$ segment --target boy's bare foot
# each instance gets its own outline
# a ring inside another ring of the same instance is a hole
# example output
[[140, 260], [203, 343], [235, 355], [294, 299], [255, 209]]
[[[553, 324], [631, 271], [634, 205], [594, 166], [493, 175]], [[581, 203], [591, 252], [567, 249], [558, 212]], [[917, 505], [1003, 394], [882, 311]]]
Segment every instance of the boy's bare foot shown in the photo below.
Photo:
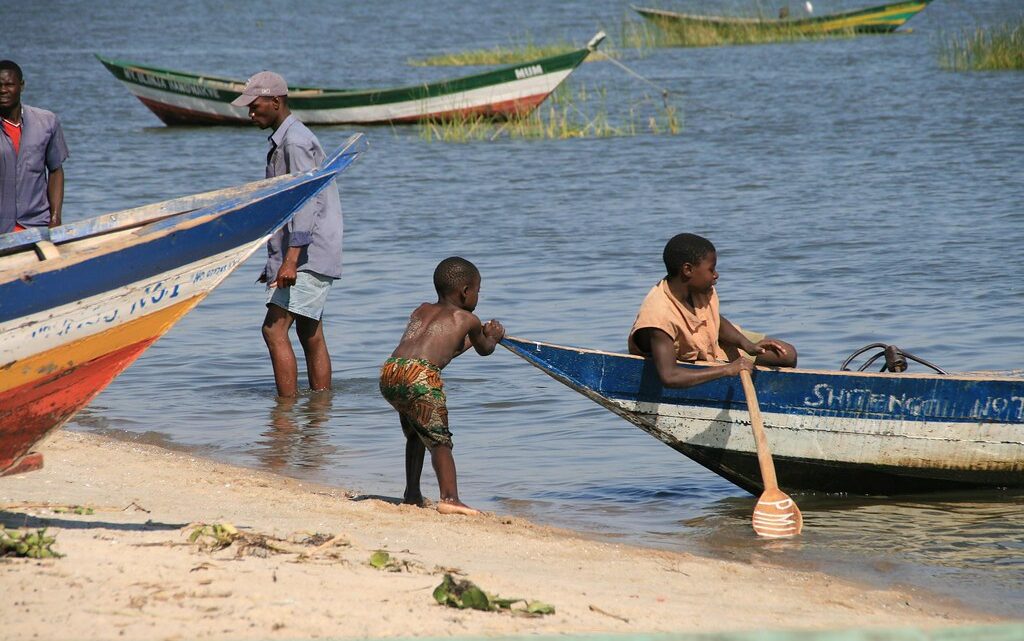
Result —
[[459, 501], [455, 501], [442, 499], [437, 503], [437, 511], [441, 514], [449, 515], [454, 514], [459, 514], [469, 516], [476, 516], [481, 514], [481, 512], [466, 505]]

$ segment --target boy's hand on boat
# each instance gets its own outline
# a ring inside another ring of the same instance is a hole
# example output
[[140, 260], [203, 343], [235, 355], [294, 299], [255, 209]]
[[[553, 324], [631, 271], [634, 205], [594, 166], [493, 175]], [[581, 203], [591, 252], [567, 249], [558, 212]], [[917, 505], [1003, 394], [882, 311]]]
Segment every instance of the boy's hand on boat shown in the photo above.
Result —
[[787, 354], [787, 350], [783, 344], [771, 338], [765, 338], [754, 344], [754, 351], [748, 350], [748, 353], [755, 355], [763, 354], [769, 350], [774, 352], [779, 356], [784, 358]]
[[752, 372], [754, 368], [754, 363], [749, 359], [741, 356], [724, 366], [729, 369], [729, 374], [735, 376], [739, 376], [742, 371]]
[[483, 333], [488, 337], [496, 341], [500, 341], [504, 337], [505, 333], [504, 327], [502, 326], [500, 322], [495, 319], [492, 319], [483, 325]]

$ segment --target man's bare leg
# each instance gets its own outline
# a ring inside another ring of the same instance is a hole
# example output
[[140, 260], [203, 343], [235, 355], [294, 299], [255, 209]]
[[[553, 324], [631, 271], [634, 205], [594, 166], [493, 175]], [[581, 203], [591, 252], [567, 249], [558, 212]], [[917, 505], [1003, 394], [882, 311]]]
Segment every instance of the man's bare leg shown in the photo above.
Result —
[[308, 381], [312, 390], [317, 391], [331, 389], [332, 366], [325, 338], [323, 334], [321, 321], [298, 315], [296, 319], [296, 327], [298, 338], [303, 349], [307, 366]]
[[438, 512], [442, 514], [459, 514], [472, 516], [481, 514], [480, 512], [466, 505], [459, 500], [457, 488], [456, 471], [452, 451], [450, 447], [438, 445], [431, 449], [432, 464], [439, 483], [440, 493], [440, 500], [437, 507]]
[[294, 397], [297, 393], [297, 366], [294, 352], [288, 334], [293, 321], [293, 316], [286, 310], [273, 304], [269, 304], [262, 328], [262, 333], [270, 354], [278, 396], [283, 397]]

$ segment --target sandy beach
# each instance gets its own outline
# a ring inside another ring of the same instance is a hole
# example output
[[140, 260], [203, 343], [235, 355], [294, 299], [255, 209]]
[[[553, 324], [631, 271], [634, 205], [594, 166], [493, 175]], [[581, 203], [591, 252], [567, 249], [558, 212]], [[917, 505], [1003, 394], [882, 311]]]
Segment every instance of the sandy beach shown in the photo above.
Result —
[[[62, 559], [0, 559], [5, 596], [2, 607], [6, 639], [360, 638], [529, 634], [691, 632], [792, 629], [939, 627], [984, 623], [996, 620], [925, 595], [874, 589], [817, 573], [713, 559], [588, 540], [573, 533], [491, 513], [477, 518], [442, 516], [432, 510], [397, 505], [389, 498], [354, 496], [346, 491], [213, 462], [190, 454], [62, 430], [40, 447], [46, 459], [44, 470], [0, 479], [0, 515], [6, 527], [47, 527]], [[555, 614], [535, 618], [441, 607], [431, 596], [446, 572], [474, 582], [491, 594], [542, 601], [555, 606]], [[188, 541], [197, 524], [231, 523], [243, 536], [224, 549], [210, 550], [210, 536]], [[389, 551], [392, 568], [376, 570], [368, 561], [375, 550]]]

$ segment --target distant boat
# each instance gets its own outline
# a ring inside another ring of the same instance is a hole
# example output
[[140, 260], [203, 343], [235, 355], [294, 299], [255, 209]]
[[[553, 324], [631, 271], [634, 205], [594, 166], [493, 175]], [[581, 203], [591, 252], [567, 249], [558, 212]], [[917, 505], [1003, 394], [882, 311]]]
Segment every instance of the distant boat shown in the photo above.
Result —
[[[875, 373], [843, 371], [756, 368], [754, 381], [778, 480], [783, 489], [868, 494], [900, 494], [956, 488], [1024, 487], [1024, 375]], [[565, 385], [614, 412], [686, 456], [756, 496], [763, 490], [744, 392], [739, 378], [723, 378], [686, 389], [663, 388], [652, 361], [638, 357], [505, 337], [501, 344]], [[708, 367], [700, 364], [679, 364], [687, 368]]]
[[[306, 87], [289, 87], [289, 107], [304, 123], [313, 125], [410, 123], [477, 115], [499, 119], [531, 113], [598, 46], [606, 35], [599, 31], [583, 49], [458, 78], [404, 87], [355, 90]], [[242, 91], [245, 81], [156, 68], [97, 56], [110, 72], [125, 84], [132, 93], [167, 125], [250, 125], [247, 108], [234, 106], [230, 104]]]
[[778, 18], [747, 18], [688, 14], [659, 9], [631, 6], [638, 14], [660, 26], [676, 30], [696, 29], [718, 31], [725, 39], [739, 30], [772, 33], [814, 34], [845, 31], [852, 31], [858, 33], [886, 33], [894, 31], [927, 6], [933, 0], [908, 0], [851, 11], [819, 16]]
[[[32, 446], [72, 417], [266, 241], [298, 208], [328, 185], [366, 148], [365, 138], [358, 133], [317, 168], [307, 173], [263, 180], [236, 187], [175, 199], [50, 228], [36, 228], [0, 235], [0, 475], [36, 469], [43, 463], [40, 455], [31, 452]], [[146, 402], [159, 403], [159, 389]]]

